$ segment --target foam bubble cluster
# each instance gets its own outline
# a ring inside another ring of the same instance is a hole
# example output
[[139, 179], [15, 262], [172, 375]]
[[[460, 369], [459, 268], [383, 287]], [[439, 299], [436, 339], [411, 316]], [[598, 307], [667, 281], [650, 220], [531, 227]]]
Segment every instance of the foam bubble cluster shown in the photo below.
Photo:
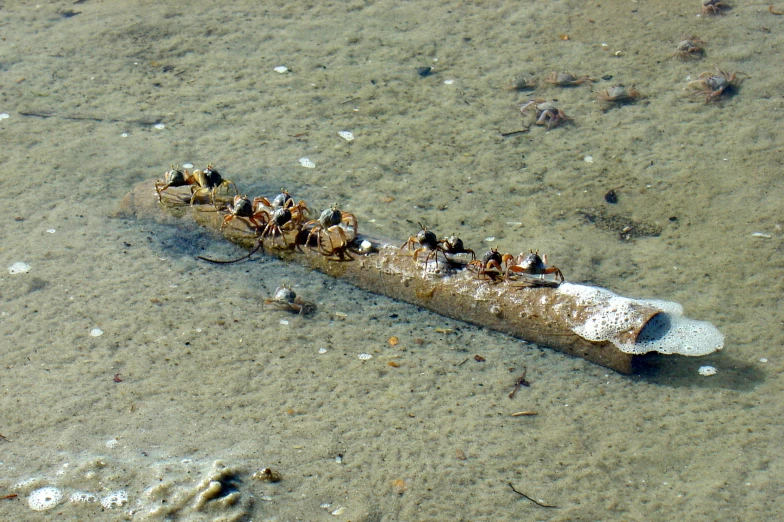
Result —
[[109, 509], [122, 506], [128, 502], [128, 495], [126, 491], [122, 490], [118, 490], [110, 493], [101, 499], [101, 504], [104, 508]]
[[[588, 340], [597, 342], [609, 341], [623, 352], [637, 355], [653, 352], [664, 354], [678, 354], [688, 356], [699, 356], [708, 354], [723, 348], [724, 337], [711, 323], [684, 318], [681, 304], [658, 300], [635, 300], [620, 296], [608, 290], [592, 286], [563, 283], [558, 290], [576, 298], [587, 316], [580, 322], [575, 321], [570, 327], [575, 333]], [[642, 326], [641, 321], [642, 317], [637, 309], [642, 306], [654, 308], [662, 311], [646, 323], [636, 340], [629, 340], [628, 332]]]
[[28, 504], [30, 508], [36, 511], [43, 511], [51, 509], [58, 505], [62, 501], [64, 496], [62, 491], [60, 489], [53, 486], [48, 486], [34, 490], [31, 492], [28, 498]]

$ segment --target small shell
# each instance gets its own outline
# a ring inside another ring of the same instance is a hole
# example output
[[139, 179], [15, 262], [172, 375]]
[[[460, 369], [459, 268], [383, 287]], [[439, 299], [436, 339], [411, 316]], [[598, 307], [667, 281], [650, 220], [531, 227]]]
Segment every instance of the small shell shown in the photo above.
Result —
[[373, 356], [370, 354], [364, 353], [362, 353], [358, 355], [358, 358], [361, 360], [367, 360], [372, 359]]
[[288, 72], [288, 68], [284, 66], [280, 65], [282, 66], [276, 66], [273, 70], [278, 73], [281, 74]]
[[342, 130], [344, 131], [339, 131], [337, 134], [341, 137], [347, 141], [353, 141], [355, 138], [353, 134], [349, 131], [348, 131]]
[[32, 267], [28, 264], [23, 262], [17, 262], [8, 267], [9, 274], [13, 275], [22, 273], [26, 273], [30, 271]]
[[306, 157], [299, 158], [299, 162], [303, 167], [312, 169], [316, 167], [315, 163], [313, 163], [310, 159]]
[[698, 369], [698, 373], [703, 376], [711, 376], [716, 374], [717, 373], [717, 369], [715, 367], [711, 366], [702, 366]]

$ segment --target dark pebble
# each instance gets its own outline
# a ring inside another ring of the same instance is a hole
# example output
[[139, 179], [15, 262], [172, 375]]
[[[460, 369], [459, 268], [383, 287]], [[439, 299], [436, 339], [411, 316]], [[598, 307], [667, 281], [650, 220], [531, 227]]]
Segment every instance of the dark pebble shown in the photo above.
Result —
[[430, 75], [432, 71], [432, 67], [427, 66], [429, 67], [420, 67], [416, 68], [416, 71], [419, 76], [424, 77]]
[[604, 198], [606, 202], [612, 204], [616, 204], [618, 201], [618, 196], [614, 190], [610, 190], [605, 194]]

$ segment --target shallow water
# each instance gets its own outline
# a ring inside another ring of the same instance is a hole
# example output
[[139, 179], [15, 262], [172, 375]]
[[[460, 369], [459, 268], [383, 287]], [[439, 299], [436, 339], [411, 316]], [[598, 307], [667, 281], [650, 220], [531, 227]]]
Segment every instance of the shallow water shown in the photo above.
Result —
[[[187, 9], [136, 2], [2, 6], [0, 58], [0, 157], [4, 198], [1, 256], [5, 267], [22, 260], [32, 266], [29, 274], [1, 274], [0, 497], [0, 519], [40, 519], [26, 504], [29, 491], [45, 484], [101, 496], [123, 489], [130, 500], [120, 507], [64, 502], [45, 514], [67, 520], [160, 518], [266, 520], [504, 520], [769, 520], [777, 518], [784, 474], [781, 444], [782, 352], [781, 134], [782, 20], [762, 5], [739, 5], [721, 17], [698, 18], [699, 2], [566, 2], [490, 5], [388, 2], [323, 5], [312, 3], [195, 3]], [[573, 281], [599, 285], [622, 294], [681, 302], [688, 317], [713, 322], [727, 337], [723, 352], [698, 359], [656, 359], [654, 367], [633, 377], [432, 314], [268, 258], [223, 268], [198, 262], [195, 255], [234, 256], [237, 249], [200, 229], [109, 218], [130, 188], [184, 162], [213, 163], [243, 189], [273, 194], [282, 186], [321, 209], [337, 201], [374, 233], [406, 239], [424, 223], [443, 234], [455, 232], [473, 249], [540, 250]], [[709, 105], [684, 93], [687, 80], [715, 67], [745, 73], [738, 94]], [[526, 123], [515, 106], [531, 97], [555, 98], [572, 122], [503, 138]], [[304, 318], [262, 308], [260, 301], [284, 281], [320, 309]], [[603, 111], [595, 95], [617, 83], [635, 84], [645, 99]], [[685, 63], [669, 58], [683, 34], [707, 40], [705, 60]], [[540, 83], [555, 69], [593, 76], [598, 82], [565, 89]], [[240, 495], [198, 500], [210, 478], [223, 480]], [[531, 94], [502, 89], [520, 74], [541, 79]], [[250, 477], [264, 466], [280, 471], [284, 480], [273, 485]], [[524, 365], [530, 382], [512, 401], [506, 397]], [[556, 508], [539, 507], [513, 492], [509, 485]], [[713, 377], [698, 376], [697, 367], [709, 364], [719, 369]], [[620, 196], [616, 206], [603, 201], [610, 188]], [[414, 69], [432, 65], [434, 74], [421, 78]], [[342, 129], [355, 133], [350, 144], [336, 134]], [[300, 157], [310, 157], [316, 169], [301, 168]], [[642, 234], [623, 237], [625, 225]], [[527, 409], [539, 415], [510, 417]]]

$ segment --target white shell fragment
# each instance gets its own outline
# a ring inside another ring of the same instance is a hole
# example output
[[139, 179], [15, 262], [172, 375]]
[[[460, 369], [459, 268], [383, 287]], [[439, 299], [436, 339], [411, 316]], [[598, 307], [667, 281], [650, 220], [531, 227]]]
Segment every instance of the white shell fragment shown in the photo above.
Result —
[[6, 119], [10, 118], [10, 115], [7, 113], [0, 113], [0, 119]]
[[61, 490], [52, 486], [42, 487], [31, 492], [28, 498], [28, 504], [30, 508], [36, 511], [43, 511], [51, 509], [58, 505], [62, 501], [64, 496]]
[[584, 162], [590, 163], [593, 163], [594, 159], [593, 156], [589, 155], [587, 155], [583, 157]]
[[363, 240], [359, 247], [359, 251], [362, 253], [367, 253], [372, 251], [373, 246], [371, 242], [367, 240]]
[[12, 275], [29, 272], [31, 270], [31, 266], [23, 262], [17, 262], [8, 267], [8, 272]]
[[157, 129], [161, 130], [165, 128], [165, 124], [161, 123], [158, 123], [154, 125], [154, 128]]
[[337, 134], [341, 137], [347, 141], [353, 141], [355, 138], [353, 134], [349, 131], [348, 131], [342, 130], [344, 131], [339, 131]]
[[276, 66], [273, 70], [278, 73], [281, 74], [288, 72], [288, 68], [284, 66], [280, 65], [282, 66]]
[[184, 163], [182, 166], [182, 168], [187, 169], [191, 169], [195, 166], [191, 163]]
[[116, 438], [115, 438], [108, 440], [106, 443], [106, 447], [110, 449], [112, 449], [117, 448], [120, 444], [119, 440]]
[[311, 169], [316, 167], [315, 163], [313, 163], [310, 159], [306, 157], [299, 158], [299, 162], [303, 167], [307, 168], [311, 168]]
[[103, 335], [104, 332], [99, 328], [94, 328], [90, 330], [90, 335], [94, 337], [98, 337], [102, 335]]
[[367, 360], [372, 359], [373, 356], [370, 354], [364, 353], [362, 353], [358, 355], [358, 358], [361, 360]]
[[754, 232], [753, 234], [752, 232], [752, 237], [768, 239], [772, 239], [772, 235], [766, 233], [758, 232]]
[[703, 376], [711, 376], [716, 374], [717, 373], [717, 369], [715, 367], [711, 366], [702, 366], [698, 368], [698, 373]]
[[327, 351], [327, 349], [323, 347], [322, 347], [318, 349], [318, 353], [321, 354], [325, 354]]

